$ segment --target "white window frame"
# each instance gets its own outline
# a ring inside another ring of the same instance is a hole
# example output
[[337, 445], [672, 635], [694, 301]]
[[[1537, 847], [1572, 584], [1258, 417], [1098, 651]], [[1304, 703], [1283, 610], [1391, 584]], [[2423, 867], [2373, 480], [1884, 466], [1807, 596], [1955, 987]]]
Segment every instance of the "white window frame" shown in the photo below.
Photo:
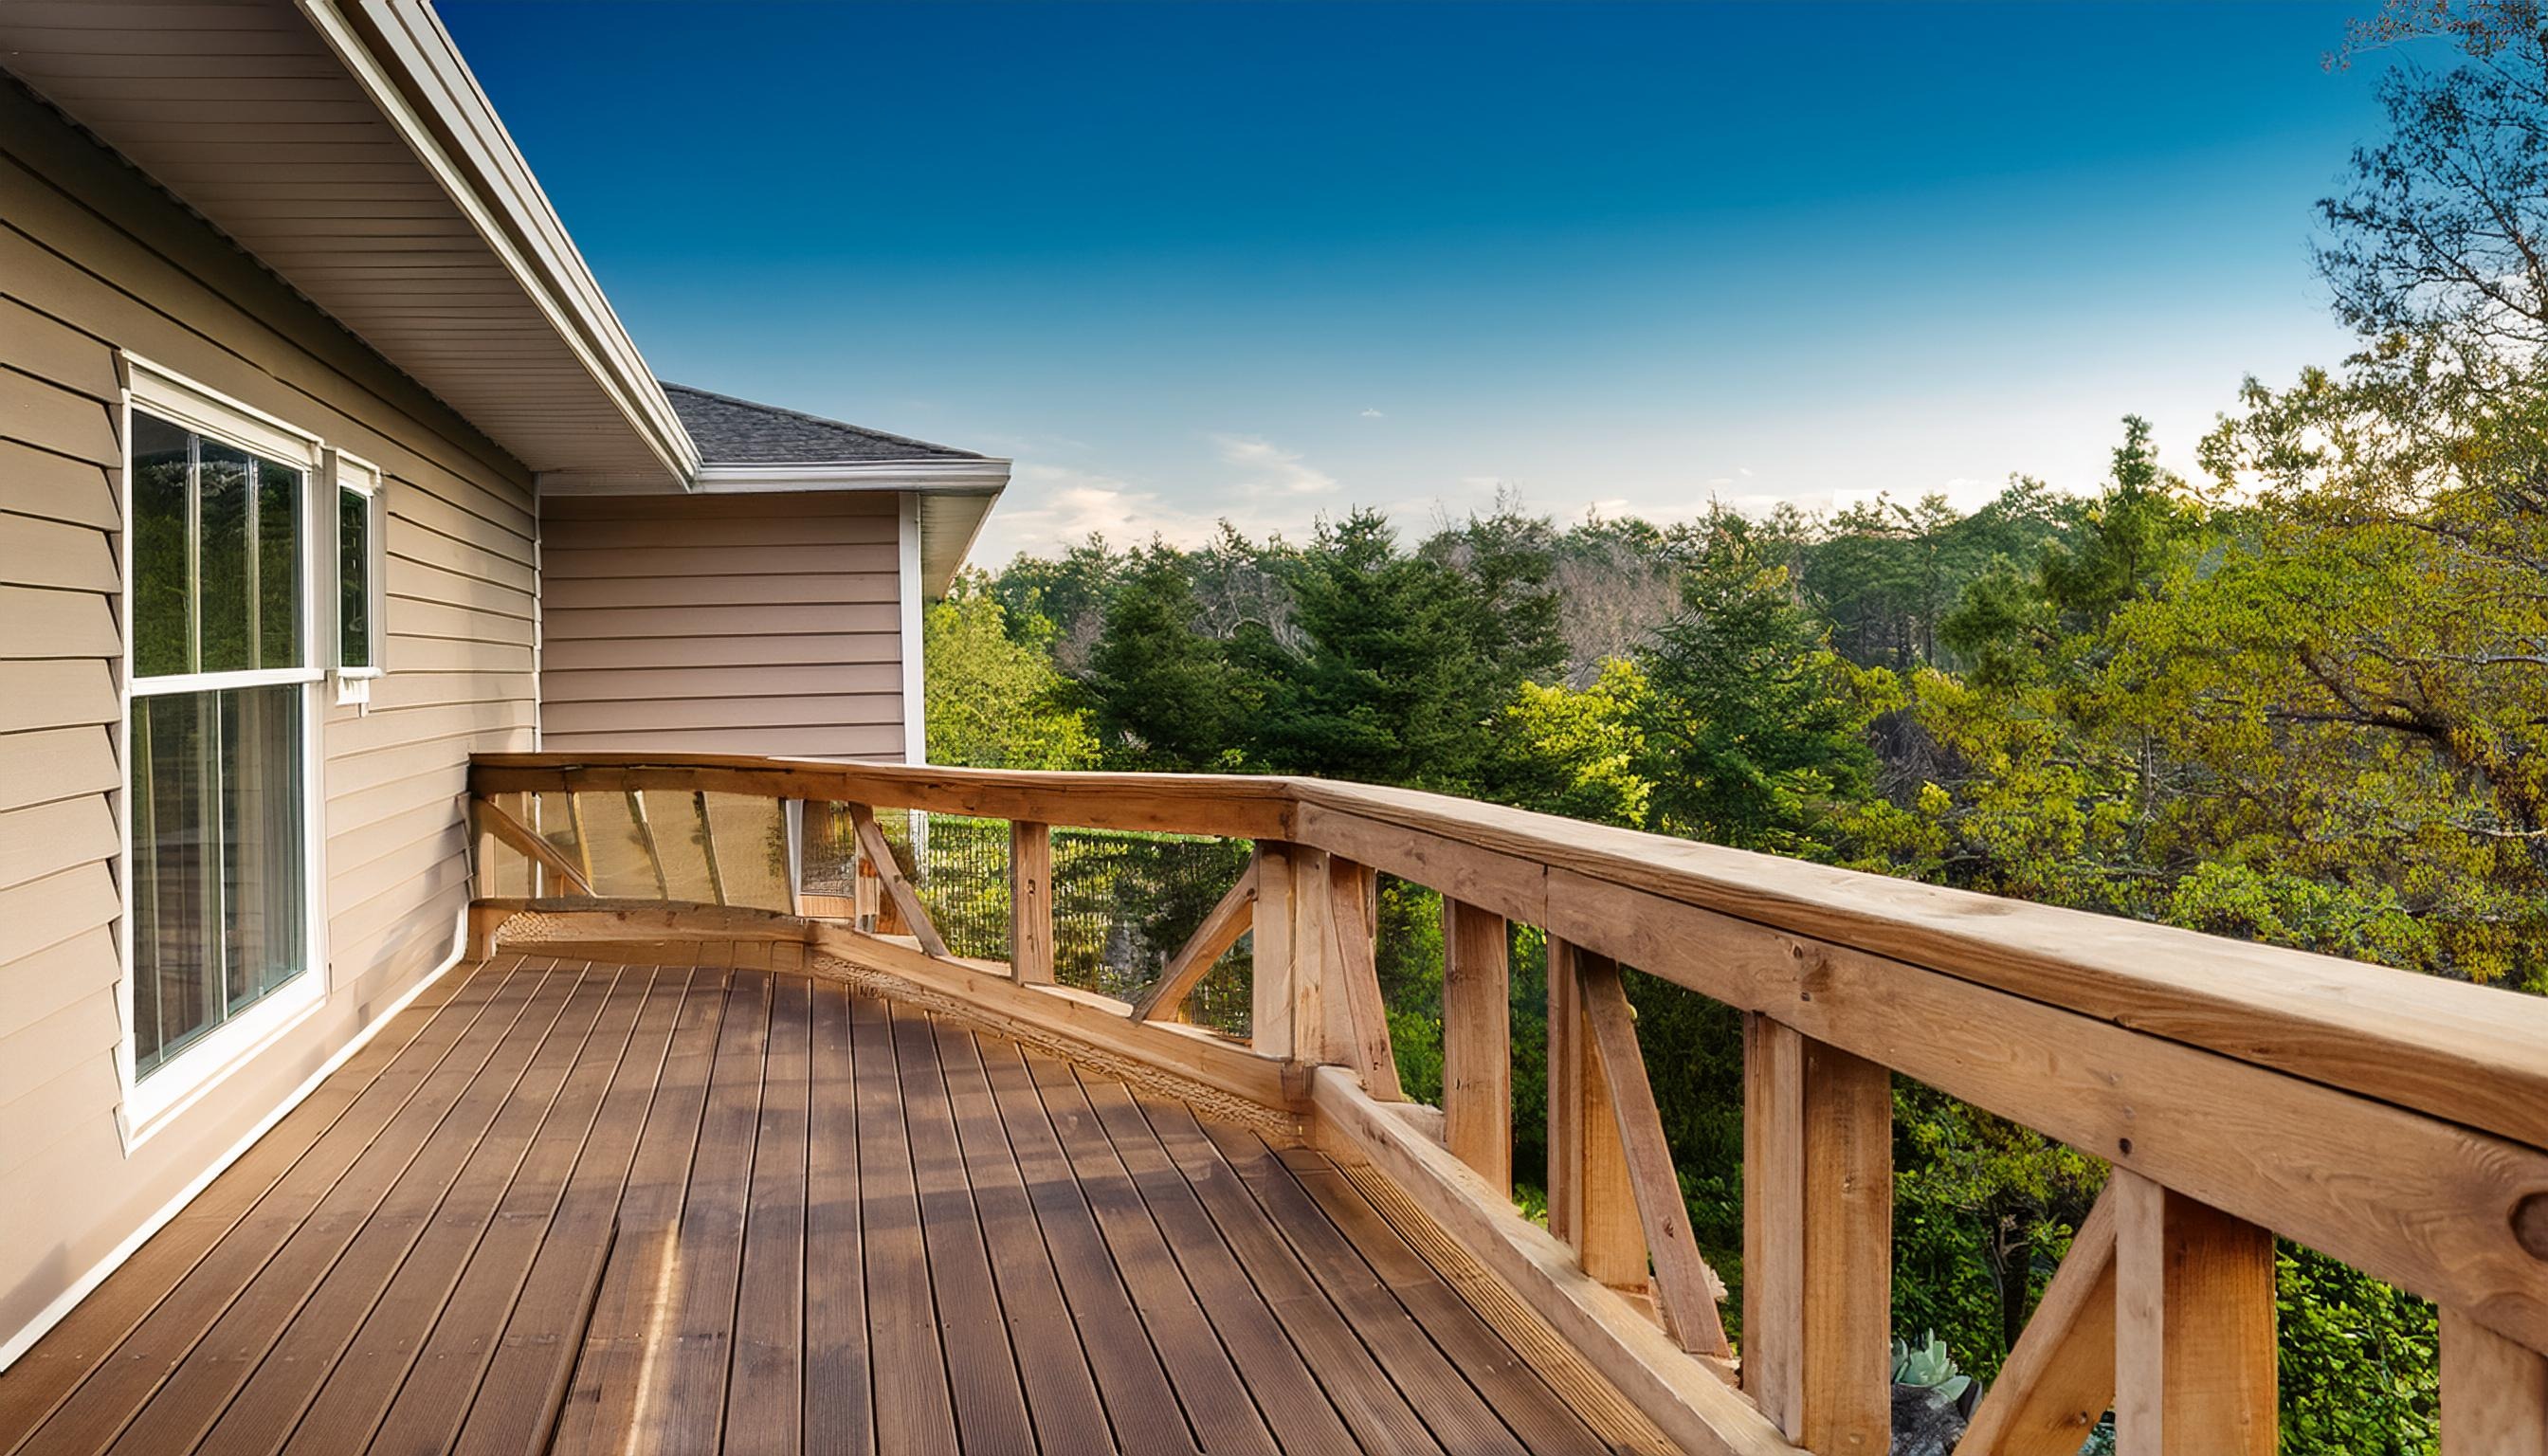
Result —
[[[333, 652], [332, 638], [319, 638], [318, 593], [333, 590], [335, 540], [320, 535], [317, 500], [327, 477], [319, 437], [135, 355], [123, 355], [129, 377], [122, 403], [125, 489], [120, 525], [121, 716], [116, 730], [124, 779], [117, 792], [120, 855], [119, 1125], [128, 1152], [202, 1098], [322, 1005], [330, 988], [325, 902], [323, 709], [318, 689]], [[136, 984], [131, 711], [136, 697], [295, 683], [303, 687], [302, 727], [305, 945], [308, 964], [283, 984], [142, 1076], [136, 1074], [134, 1011]], [[136, 409], [217, 440], [305, 471], [298, 526], [304, 597], [300, 619], [302, 667], [136, 678], [135, 668], [131, 445]]]
[[[369, 701], [369, 682], [387, 675], [387, 575], [388, 482], [380, 467], [351, 453], [331, 447], [324, 449], [325, 542], [326, 568], [321, 608], [325, 661], [338, 682], [337, 704]], [[364, 500], [368, 651], [369, 665], [351, 668], [342, 663], [341, 513], [348, 491]]]

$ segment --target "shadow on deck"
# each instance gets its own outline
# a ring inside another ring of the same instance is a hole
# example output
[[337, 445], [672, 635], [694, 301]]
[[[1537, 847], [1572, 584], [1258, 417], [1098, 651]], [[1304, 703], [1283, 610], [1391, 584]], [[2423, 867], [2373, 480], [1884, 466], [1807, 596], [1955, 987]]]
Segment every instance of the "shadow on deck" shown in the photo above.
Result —
[[1665, 1449], [1650, 1425], [1388, 1187], [1307, 1148], [1270, 1113], [1246, 1123], [851, 990], [790, 945], [560, 946], [457, 967], [385, 1028], [0, 1379], [0, 1452], [770, 1451], [1566, 1453]]

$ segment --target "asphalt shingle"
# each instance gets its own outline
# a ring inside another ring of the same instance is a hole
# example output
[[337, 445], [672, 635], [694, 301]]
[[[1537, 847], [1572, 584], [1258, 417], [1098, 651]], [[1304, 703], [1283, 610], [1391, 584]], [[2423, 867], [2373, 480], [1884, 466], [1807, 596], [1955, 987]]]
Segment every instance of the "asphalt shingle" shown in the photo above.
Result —
[[976, 453], [866, 428], [798, 411], [664, 382], [666, 394], [701, 455], [702, 465], [834, 464], [896, 461], [982, 459]]

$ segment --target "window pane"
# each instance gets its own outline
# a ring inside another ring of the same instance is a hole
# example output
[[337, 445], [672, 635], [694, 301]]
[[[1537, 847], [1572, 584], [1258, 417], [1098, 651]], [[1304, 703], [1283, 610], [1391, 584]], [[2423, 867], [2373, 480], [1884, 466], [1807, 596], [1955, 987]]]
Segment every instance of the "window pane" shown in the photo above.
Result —
[[137, 411], [133, 415], [133, 493], [134, 514], [133, 566], [136, 584], [133, 607], [136, 675], [148, 677], [190, 672], [188, 510], [189, 436], [183, 428]]
[[146, 1071], [216, 1023], [223, 1005], [219, 896], [219, 850], [212, 802], [217, 782], [213, 694], [183, 694], [136, 699], [133, 714], [133, 847], [136, 1070]]
[[132, 729], [136, 1068], [145, 1074], [265, 993], [297, 976], [309, 964], [302, 739], [303, 686], [285, 685], [142, 697], [135, 700]]
[[369, 620], [370, 498], [353, 490], [339, 492], [339, 665], [346, 668], [372, 668]]
[[299, 606], [301, 599], [299, 532], [303, 472], [259, 458], [255, 463], [257, 490], [259, 666], [269, 669], [302, 666]]
[[248, 534], [248, 510], [252, 488], [249, 455], [209, 439], [198, 439], [199, 543], [198, 625], [200, 648], [197, 671], [210, 673], [253, 669], [254, 663], [250, 572], [253, 559]]
[[232, 1013], [295, 975], [306, 961], [301, 741], [301, 687], [277, 685], [220, 692], [222, 879], [228, 936], [228, 1010]]

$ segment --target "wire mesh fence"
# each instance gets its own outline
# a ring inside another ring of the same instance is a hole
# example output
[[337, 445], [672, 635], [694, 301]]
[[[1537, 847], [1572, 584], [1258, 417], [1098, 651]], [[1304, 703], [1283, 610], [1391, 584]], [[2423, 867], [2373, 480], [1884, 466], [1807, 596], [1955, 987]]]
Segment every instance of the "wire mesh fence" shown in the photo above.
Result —
[[[1203, 837], [1055, 827], [1051, 832], [1052, 934], [1056, 981], [1128, 1000], [1142, 994], [1247, 865], [1251, 848], [1246, 842]], [[1006, 821], [879, 809], [875, 815], [889, 848], [953, 955], [1002, 960], [1010, 957], [1010, 824]], [[807, 804], [801, 850], [801, 884], [807, 894], [855, 896], [858, 847], [850, 815], [842, 805]], [[1242, 937], [1186, 998], [1185, 1020], [1238, 1037], [1248, 1035], [1252, 937]]]

